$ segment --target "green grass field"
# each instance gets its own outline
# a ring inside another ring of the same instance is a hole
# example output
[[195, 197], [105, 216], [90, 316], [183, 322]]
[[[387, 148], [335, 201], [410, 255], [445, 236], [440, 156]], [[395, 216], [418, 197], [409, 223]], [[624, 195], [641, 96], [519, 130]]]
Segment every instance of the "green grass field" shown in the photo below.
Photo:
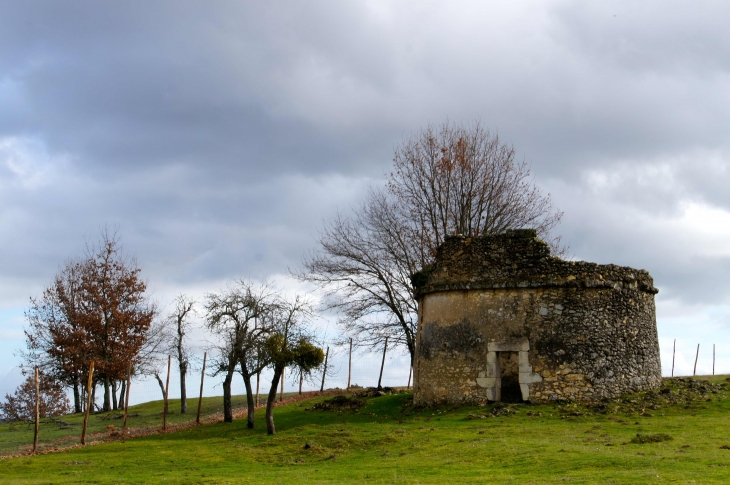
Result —
[[[668, 382], [670, 392], [635, 395], [597, 408], [572, 404], [530, 405], [413, 409], [409, 393], [370, 398], [358, 413], [310, 410], [322, 397], [292, 403], [276, 409], [277, 436], [266, 436], [262, 410], [257, 413], [257, 429], [248, 430], [242, 418], [231, 424], [215, 423], [190, 427], [173, 433], [157, 434], [40, 455], [9, 458], [0, 461], [0, 483], [15, 483], [440, 483], [730, 483], [730, 397], [724, 375], [709, 379], [716, 385], [690, 389], [690, 383]], [[151, 427], [159, 423], [160, 402], [133, 407], [129, 412], [139, 414], [132, 426]], [[5, 451], [20, 438], [32, 440], [32, 432], [2, 425], [0, 441]], [[205, 399], [204, 406], [209, 416], [218, 411], [219, 402]], [[639, 435], [657, 438], [668, 441], [631, 443]], [[96, 430], [104, 430], [109, 421], [96, 414]], [[180, 415], [172, 415], [171, 422], [180, 422]], [[190, 400], [192, 410], [198, 400]]]

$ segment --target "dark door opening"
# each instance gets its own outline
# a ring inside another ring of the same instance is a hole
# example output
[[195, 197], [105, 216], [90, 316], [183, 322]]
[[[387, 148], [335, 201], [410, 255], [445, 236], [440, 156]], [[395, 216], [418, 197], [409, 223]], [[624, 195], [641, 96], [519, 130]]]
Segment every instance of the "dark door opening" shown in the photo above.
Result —
[[515, 351], [513, 352], [498, 352], [498, 360], [500, 372], [501, 390], [501, 402], [516, 403], [522, 402], [522, 395], [519, 382], [519, 353]]

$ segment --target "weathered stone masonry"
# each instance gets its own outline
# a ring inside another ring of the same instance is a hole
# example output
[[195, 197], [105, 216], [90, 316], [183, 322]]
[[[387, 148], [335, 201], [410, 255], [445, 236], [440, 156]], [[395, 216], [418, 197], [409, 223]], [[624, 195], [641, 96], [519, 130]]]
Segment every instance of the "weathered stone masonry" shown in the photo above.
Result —
[[502, 235], [470, 238], [461, 236], [448, 237], [439, 248], [433, 270], [413, 275], [419, 306], [419, 324], [414, 375], [414, 398], [417, 403], [509, 401], [529, 400], [534, 402], [564, 399], [587, 402], [614, 397], [626, 392], [660, 387], [661, 372], [655, 314], [654, 295], [658, 292], [648, 272], [620, 266], [567, 261], [550, 256], [548, 245], [538, 239], [534, 230], [515, 230]]

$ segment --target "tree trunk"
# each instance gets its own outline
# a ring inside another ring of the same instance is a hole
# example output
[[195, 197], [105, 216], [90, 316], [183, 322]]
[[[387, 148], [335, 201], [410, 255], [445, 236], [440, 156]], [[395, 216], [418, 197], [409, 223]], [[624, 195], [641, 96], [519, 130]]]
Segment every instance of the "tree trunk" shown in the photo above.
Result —
[[233, 421], [232, 404], [232, 400], [231, 387], [233, 375], [233, 371], [228, 371], [223, 383], [223, 389], [224, 393], [223, 397], [224, 415], [224, 422], [230, 423]]
[[102, 411], [106, 412], [111, 410], [111, 398], [110, 380], [106, 376], [103, 380], [104, 390], [104, 398]]
[[156, 379], [161, 390], [162, 396], [163, 401], [165, 397], [165, 387], [164, 383], [157, 372], [154, 375]]
[[267, 399], [266, 418], [267, 430], [267, 434], [272, 435], [276, 433], [274, 421], [273, 410], [277, 392], [277, 389], [283, 368], [274, 368], [274, 375], [272, 379], [271, 386]]
[[186, 380], [187, 366], [184, 361], [179, 365], [180, 377], [180, 382], [181, 404], [181, 409], [180, 414], [186, 414], [187, 410], [186, 385]]
[[125, 408], [125, 404], [126, 400], [125, 399], [127, 386], [126, 385], [126, 380], [122, 380], [121, 382], [121, 386], [119, 398], [119, 407], [123, 409]]
[[96, 404], [95, 402], [96, 398], [96, 393], [97, 383], [93, 383], [92, 386], [91, 394], [90, 407], [89, 411], [94, 413], [94, 408]]
[[116, 378], [111, 380], [112, 398], [112, 407], [113, 411], [118, 409], [117, 394], [117, 382]]
[[255, 407], [255, 401], [251, 381], [251, 376], [244, 373], [243, 378], [246, 390], [247, 406], [247, 428], [254, 429]]
[[82, 411], [81, 403], [81, 399], [79, 387], [79, 379], [75, 377], [73, 385], [74, 411], [76, 413], [81, 413]]

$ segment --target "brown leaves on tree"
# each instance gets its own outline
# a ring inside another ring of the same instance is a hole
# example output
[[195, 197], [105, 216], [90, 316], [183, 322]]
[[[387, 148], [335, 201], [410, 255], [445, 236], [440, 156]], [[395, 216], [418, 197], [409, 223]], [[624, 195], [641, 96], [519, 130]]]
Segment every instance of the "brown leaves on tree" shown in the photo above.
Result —
[[79, 411], [79, 389], [86, 379], [90, 362], [95, 362], [95, 381], [105, 383], [105, 409], [109, 409], [108, 390], [111, 381], [124, 379], [129, 366], [139, 364], [137, 355], [144, 342], [156, 311], [155, 306], [149, 302], [145, 293], [146, 285], [140, 276], [140, 271], [135, 260], [124, 255], [117, 237], [103, 232], [97, 245], [88, 248], [84, 259], [67, 261], [40, 298], [32, 298], [26, 315], [29, 325], [26, 331], [28, 351], [25, 357], [28, 362], [37, 365], [46, 373], [52, 375], [66, 385], [73, 386], [76, 411]]
[[[35, 376], [31, 375], [18, 387], [13, 395], [5, 394], [5, 403], [0, 403], [0, 411], [5, 419], [12, 421], [32, 421], [35, 417], [36, 387]], [[39, 372], [39, 413], [41, 418], [52, 417], [69, 413], [71, 409], [66, 393], [62, 385], [52, 377]]]

